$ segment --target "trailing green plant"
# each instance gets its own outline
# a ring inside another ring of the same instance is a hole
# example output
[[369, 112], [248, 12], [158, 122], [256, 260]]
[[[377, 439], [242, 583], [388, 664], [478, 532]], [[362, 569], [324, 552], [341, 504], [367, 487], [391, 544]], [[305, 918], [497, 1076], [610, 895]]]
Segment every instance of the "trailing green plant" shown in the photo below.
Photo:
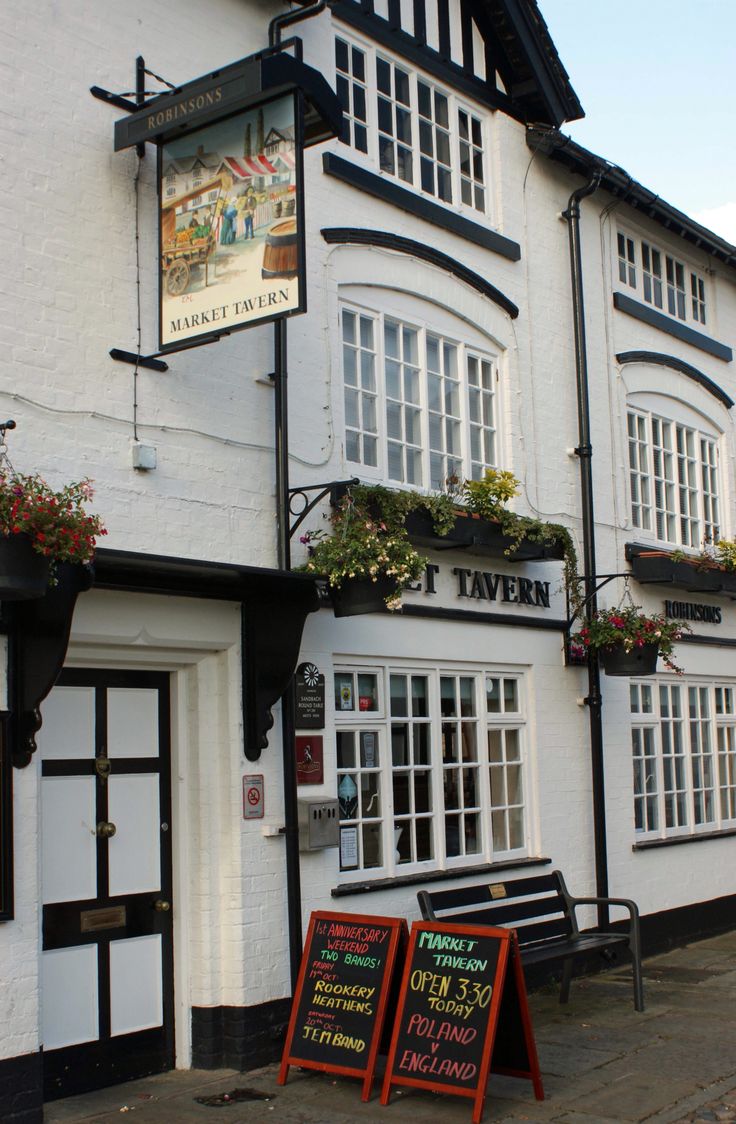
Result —
[[[384, 577], [392, 579], [395, 589], [385, 599], [387, 608], [394, 610], [400, 606], [402, 590], [422, 577], [428, 560], [420, 555], [410, 542], [404, 523], [406, 513], [418, 506], [427, 506], [428, 497], [417, 497], [413, 502], [402, 497], [413, 497], [413, 493], [394, 492], [389, 489], [355, 485], [341, 500], [330, 516], [331, 534], [322, 530], [307, 532], [300, 540], [309, 547], [310, 555], [306, 565], [307, 572], [325, 576], [332, 587], [340, 587], [351, 579], [368, 579], [375, 582]], [[444, 514], [444, 508], [441, 504], [433, 507], [440, 521]]]
[[719, 539], [710, 547], [706, 546], [703, 555], [704, 559], [714, 562], [728, 572], [736, 572], [736, 540], [730, 539]]
[[577, 552], [570, 531], [562, 524], [545, 521], [534, 517], [520, 515], [507, 509], [507, 503], [521, 492], [520, 481], [509, 470], [486, 469], [482, 480], [465, 480], [459, 489], [466, 510], [490, 521], [498, 523], [503, 534], [513, 541], [504, 551], [506, 557], [513, 558], [524, 541], [530, 541], [548, 547], [561, 543], [563, 551], [563, 580], [573, 612], [580, 609], [581, 597], [579, 592]]
[[520, 481], [509, 471], [490, 468], [486, 470], [481, 480], [464, 480], [460, 490], [463, 504], [470, 511], [490, 521], [500, 521], [503, 516], [509, 514], [506, 509], [507, 503], [520, 493]]
[[52, 564], [51, 581], [55, 581], [54, 564], [61, 562], [90, 562], [94, 556], [96, 538], [107, 533], [99, 516], [89, 514], [84, 506], [93, 496], [92, 482], [88, 479], [70, 484], [55, 492], [40, 475], [24, 475], [11, 472], [0, 474], [0, 534], [7, 536], [22, 534], [28, 535], [36, 552], [50, 559]]
[[628, 653], [649, 644], [656, 644], [658, 653], [668, 668], [680, 674], [681, 670], [673, 660], [672, 655], [675, 644], [689, 628], [681, 622], [669, 619], [661, 614], [646, 614], [640, 606], [630, 605], [608, 609], [601, 609], [590, 615], [583, 626], [570, 639], [571, 646], [581, 648], [586, 651], [621, 647]]
[[384, 523], [392, 532], [405, 531], [404, 524], [408, 514], [415, 511], [425, 511], [431, 519], [434, 532], [443, 537], [447, 535], [453, 526], [455, 517], [455, 505], [451, 497], [445, 493], [423, 494], [408, 490], [396, 490], [377, 485], [353, 485], [349, 491], [355, 502], [363, 505]]
[[525, 540], [545, 546], [563, 544], [564, 580], [572, 606], [579, 606], [576, 550], [570, 531], [562, 525], [510, 512], [505, 505], [520, 492], [520, 483], [512, 473], [504, 470], [488, 469], [480, 481], [449, 478], [446, 492], [427, 495], [408, 490], [396, 490], [377, 485], [353, 484], [330, 516], [331, 533], [324, 530], [310, 531], [301, 537], [301, 542], [308, 546], [310, 554], [306, 567], [309, 572], [325, 575], [332, 586], [339, 586], [351, 578], [392, 576], [397, 580], [398, 594], [390, 599], [390, 608], [398, 607], [401, 591], [421, 576], [428, 560], [417, 552], [409, 540], [404, 521], [411, 512], [424, 511], [429, 515], [435, 534], [444, 538], [453, 527], [458, 515], [469, 514], [496, 523], [510, 542], [504, 553], [512, 559]]

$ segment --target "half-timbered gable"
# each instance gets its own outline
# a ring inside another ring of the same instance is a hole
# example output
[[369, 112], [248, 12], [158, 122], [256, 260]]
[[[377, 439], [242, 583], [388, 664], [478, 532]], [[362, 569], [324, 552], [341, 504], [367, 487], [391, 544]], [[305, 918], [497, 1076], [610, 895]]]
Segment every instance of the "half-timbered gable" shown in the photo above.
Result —
[[505, 0], [335, 0], [330, 6], [335, 17], [434, 77], [490, 107], [501, 109], [522, 121], [534, 121], [557, 125], [583, 116], [582, 109], [534, 0], [529, 3]]

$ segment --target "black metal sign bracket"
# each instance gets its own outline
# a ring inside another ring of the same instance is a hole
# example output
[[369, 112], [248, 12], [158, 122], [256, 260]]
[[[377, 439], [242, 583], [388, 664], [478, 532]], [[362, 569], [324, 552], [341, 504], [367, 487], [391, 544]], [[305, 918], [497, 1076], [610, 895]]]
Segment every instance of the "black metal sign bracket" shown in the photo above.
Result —
[[[306, 517], [323, 498], [337, 489], [345, 489], [352, 485], [357, 485], [361, 482], [357, 476], [349, 479], [316, 484], [309, 486], [294, 487], [288, 489], [289, 503], [289, 514], [296, 517], [289, 527], [289, 539], [293, 538], [296, 531]], [[307, 495], [311, 492], [317, 492], [314, 498], [310, 500]]]

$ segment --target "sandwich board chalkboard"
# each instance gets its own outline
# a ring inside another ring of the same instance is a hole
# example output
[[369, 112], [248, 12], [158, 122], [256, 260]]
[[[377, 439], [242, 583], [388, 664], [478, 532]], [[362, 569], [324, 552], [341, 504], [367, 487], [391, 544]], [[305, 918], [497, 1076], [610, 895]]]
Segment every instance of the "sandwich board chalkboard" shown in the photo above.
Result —
[[398, 1007], [380, 1102], [387, 1105], [392, 1085], [412, 1086], [474, 1099], [473, 1124], [480, 1123], [490, 1071], [531, 1079], [537, 1100], [544, 1096], [515, 931], [486, 926], [422, 922], [412, 924]]
[[315, 911], [311, 916], [293, 1002], [278, 1080], [279, 1085], [285, 1083], [290, 1065], [363, 1078], [362, 1101], [369, 1099], [394, 973], [398, 982], [397, 955], [405, 949], [408, 935], [404, 919]]

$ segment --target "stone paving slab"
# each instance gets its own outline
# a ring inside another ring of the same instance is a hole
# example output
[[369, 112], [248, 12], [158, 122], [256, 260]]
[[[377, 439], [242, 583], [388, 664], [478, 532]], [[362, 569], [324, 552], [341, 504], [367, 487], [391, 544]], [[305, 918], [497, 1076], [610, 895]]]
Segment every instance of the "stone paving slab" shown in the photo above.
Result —
[[[634, 1012], [630, 975], [625, 965], [595, 977], [573, 981], [569, 1005], [560, 1006], [555, 989], [543, 989], [529, 997], [547, 1099], [537, 1103], [529, 1081], [495, 1075], [491, 1076], [482, 1124], [615, 1124], [736, 1124], [736, 931], [649, 959], [645, 965], [645, 1013]], [[178, 1071], [46, 1105], [45, 1124], [173, 1124], [470, 1124], [471, 1100], [404, 1088], [393, 1089], [389, 1106], [380, 1106], [380, 1073], [368, 1104], [360, 1101], [360, 1081], [292, 1068], [286, 1086], [277, 1085], [278, 1065], [246, 1073], [232, 1071]], [[261, 1099], [230, 1102], [215, 1108], [195, 1100], [245, 1088]]]

